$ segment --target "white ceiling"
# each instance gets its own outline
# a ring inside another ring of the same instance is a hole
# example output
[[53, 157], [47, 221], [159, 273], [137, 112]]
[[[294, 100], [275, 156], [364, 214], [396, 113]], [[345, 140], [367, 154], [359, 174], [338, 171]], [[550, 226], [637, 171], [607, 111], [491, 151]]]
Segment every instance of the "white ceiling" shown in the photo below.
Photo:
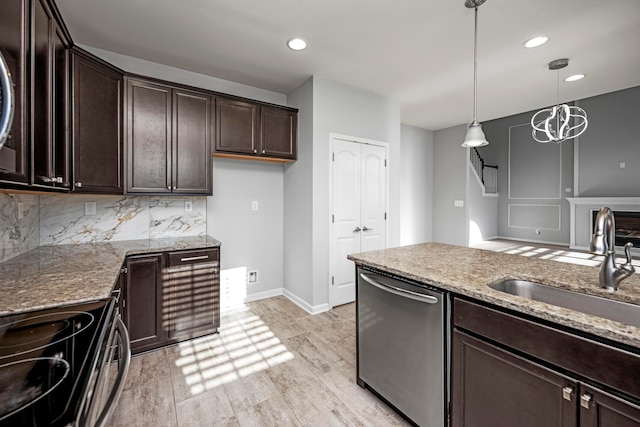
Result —
[[[75, 42], [286, 94], [313, 75], [379, 94], [397, 101], [401, 107], [402, 123], [435, 130], [471, 121], [473, 113], [473, 9], [467, 9], [462, 0], [56, 0]], [[561, 101], [569, 101], [640, 85], [640, 0], [489, 0], [479, 8], [478, 47], [478, 119], [482, 121], [540, 108], [556, 102], [556, 73], [547, 69], [548, 61], [564, 57], [570, 58], [570, 65], [559, 72], [561, 77], [577, 73], [587, 74], [584, 80], [559, 85]], [[550, 42], [536, 49], [524, 49], [521, 44], [529, 38], [541, 34], [548, 35]], [[290, 51], [284, 43], [291, 37], [303, 37], [309, 44], [303, 52]]]

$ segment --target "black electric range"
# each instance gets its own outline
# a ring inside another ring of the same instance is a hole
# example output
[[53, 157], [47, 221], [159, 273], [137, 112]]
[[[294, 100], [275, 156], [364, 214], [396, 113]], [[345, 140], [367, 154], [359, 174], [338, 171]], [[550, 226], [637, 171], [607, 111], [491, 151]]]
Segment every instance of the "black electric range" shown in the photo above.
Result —
[[77, 425], [80, 414], [90, 392], [90, 383], [100, 357], [116, 311], [114, 298], [90, 303], [4, 316], [0, 318], [0, 426], [58, 426]]

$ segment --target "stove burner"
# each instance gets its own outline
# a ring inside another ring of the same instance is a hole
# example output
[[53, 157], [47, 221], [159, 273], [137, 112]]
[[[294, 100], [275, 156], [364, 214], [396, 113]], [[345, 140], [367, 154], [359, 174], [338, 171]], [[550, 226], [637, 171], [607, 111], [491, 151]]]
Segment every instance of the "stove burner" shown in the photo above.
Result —
[[42, 357], [17, 361], [0, 366], [0, 421], [35, 403], [49, 394], [66, 378], [70, 370], [70, 366], [67, 361], [58, 357]]
[[67, 339], [83, 331], [94, 321], [94, 317], [91, 313], [76, 311], [66, 311], [57, 313], [52, 313], [36, 316], [32, 316], [5, 324], [0, 324], [0, 359], [18, 355], [43, 348], [48, 345], [57, 343]]

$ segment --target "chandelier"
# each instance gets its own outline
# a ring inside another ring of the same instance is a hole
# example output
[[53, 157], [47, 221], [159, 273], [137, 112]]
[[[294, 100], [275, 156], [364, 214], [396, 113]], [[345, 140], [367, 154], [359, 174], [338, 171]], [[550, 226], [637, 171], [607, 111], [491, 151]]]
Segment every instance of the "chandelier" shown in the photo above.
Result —
[[569, 61], [567, 58], [561, 58], [553, 61], [549, 63], [549, 70], [557, 70], [557, 102], [555, 106], [543, 109], [535, 113], [531, 119], [532, 133], [533, 138], [538, 142], [543, 143], [553, 142], [558, 143], [574, 138], [582, 134], [586, 129], [588, 124], [586, 112], [582, 109], [576, 106], [559, 103], [559, 70], [566, 67]]

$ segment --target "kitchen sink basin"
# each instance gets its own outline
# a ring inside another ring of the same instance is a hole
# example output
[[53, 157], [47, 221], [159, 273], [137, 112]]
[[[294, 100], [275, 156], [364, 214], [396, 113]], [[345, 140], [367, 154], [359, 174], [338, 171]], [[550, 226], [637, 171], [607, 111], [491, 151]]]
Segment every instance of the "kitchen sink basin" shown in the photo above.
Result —
[[588, 314], [608, 319], [628, 325], [640, 327], [640, 305], [633, 304], [558, 288], [538, 283], [521, 280], [507, 280], [488, 286], [493, 289], [510, 294], [541, 302], [566, 308]]

